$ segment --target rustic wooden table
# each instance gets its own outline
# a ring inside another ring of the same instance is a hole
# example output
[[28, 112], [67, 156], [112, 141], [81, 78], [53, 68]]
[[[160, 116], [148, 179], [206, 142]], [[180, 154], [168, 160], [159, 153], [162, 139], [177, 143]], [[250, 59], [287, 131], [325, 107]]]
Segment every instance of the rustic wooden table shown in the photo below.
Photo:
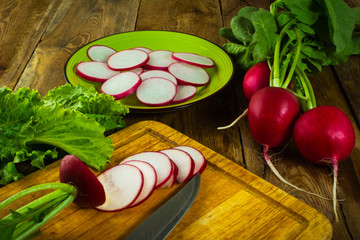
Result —
[[[230, 25], [231, 18], [236, 15], [240, 8], [250, 5], [268, 9], [271, 1], [211, 0], [194, 1], [190, 0], [175, 1], [171, 0], [61, 0], [0, 0], [0, 86], [7, 86], [15, 90], [21, 87], [29, 87], [45, 94], [49, 89], [64, 84], [63, 67], [69, 56], [79, 48], [93, 40], [109, 35], [128, 31], [147, 30], [170, 30], [192, 34], [222, 45], [226, 40], [219, 35], [219, 28]], [[175, 112], [148, 114], [140, 114], [130, 113], [125, 119], [127, 126], [143, 120], [157, 120], [170, 126], [239, 164], [248, 170], [273, 184], [318, 210], [332, 221], [335, 239], [360, 239], [360, 137], [359, 133], [360, 119], [360, 56], [352, 56], [348, 62], [339, 66], [325, 68], [322, 72], [311, 77], [319, 105], [332, 105], [341, 108], [351, 119], [356, 129], [357, 141], [356, 147], [350, 158], [340, 164], [339, 187], [338, 197], [346, 200], [339, 203], [339, 222], [335, 222], [331, 202], [297, 191], [279, 181], [269, 169], [262, 159], [261, 148], [252, 138], [250, 134], [247, 119], [243, 119], [233, 128], [221, 131], [215, 128], [229, 123], [246, 108], [247, 104], [241, 90], [241, 80], [244, 73], [238, 69], [230, 86], [221, 93], [209, 100]], [[327, 166], [317, 166], [304, 161], [291, 142], [284, 148], [274, 149], [270, 154], [276, 154], [275, 166], [283, 176], [290, 181], [313, 192], [330, 197], [332, 190], [332, 169]], [[347, 0], [351, 7], [360, 5], [359, 0]]]

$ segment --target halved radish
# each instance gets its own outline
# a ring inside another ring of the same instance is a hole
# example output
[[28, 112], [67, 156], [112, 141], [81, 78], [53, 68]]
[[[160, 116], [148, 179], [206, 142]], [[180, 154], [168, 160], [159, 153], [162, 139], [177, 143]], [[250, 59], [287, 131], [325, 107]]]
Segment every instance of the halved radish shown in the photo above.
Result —
[[176, 94], [176, 85], [169, 80], [163, 78], [157, 77], [152, 77], [142, 81], [136, 92], [137, 99], [142, 103], [146, 105], [153, 106], [163, 106], [171, 102], [174, 98]]
[[98, 176], [98, 180], [102, 183], [105, 191], [106, 199], [105, 203], [101, 205], [95, 208], [102, 211], [118, 211], [127, 208], [136, 200], [140, 193], [142, 189], [143, 185], [143, 175], [141, 171], [136, 167], [131, 165], [123, 164], [125, 165], [117, 165], [109, 169], [102, 173]]
[[156, 172], [157, 176], [156, 188], [158, 188], [165, 184], [170, 177], [173, 172], [173, 167], [171, 163], [171, 160], [164, 154], [160, 152], [148, 151], [147, 152], [143, 152], [130, 156], [123, 161], [122, 164], [127, 162], [128, 161], [133, 160], [137, 160], [146, 162], [152, 165], [154, 168]]
[[172, 167], [173, 167], [173, 171], [170, 177], [166, 183], [160, 187], [161, 189], [173, 187], [172, 186], [175, 184], [178, 173], [178, 169], [176, 165], [171, 161]]
[[207, 163], [205, 158], [203, 154], [198, 150], [192, 147], [188, 146], [177, 146], [173, 148], [182, 150], [186, 152], [190, 155], [193, 160], [195, 165], [194, 166], [193, 176], [197, 174], [198, 173], [202, 173], [206, 167]]
[[130, 160], [132, 161], [127, 161], [125, 164], [136, 166], [142, 172], [144, 180], [144, 183], [141, 191], [139, 195], [135, 201], [129, 207], [133, 207], [141, 203], [147, 199], [155, 189], [157, 178], [156, 172], [153, 166], [147, 162], [135, 160]]
[[196, 92], [197, 92], [197, 88], [195, 86], [189, 85], [178, 85], [177, 87], [177, 91], [175, 96], [172, 102], [175, 103], [179, 103], [184, 102], [190, 99], [195, 96]]
[[144, 72], [141, 74], [140, 75], [141, 79], [144, 80], [153, 77], [159, 77], [167, 79], [171, 81], [176, 85], [177, 85], [177, 81], [175, 77], [170, 73], [168, 71], [160, 70], [150, 70], [145, 72]]
[[213, 60], [207, 57], [193, 53], [181, 52], [175, 52], [172, 54], [172, 58], [178, 61], [186, 63], [192, 65], [200, 67], [204, 67], [207, 68], [215, 66]]
[[93, 61], [105, 62], [106, 63], [108, 58], [117, 51], [110, 47], [102, 45], [94, 45], [90, 47], [89, 47], [87, 51], [87, 54], [89, 58]]
[[59, 169], [59, 176], [60, 182], [69, 184], [74, 185], [77, 189], [77, 193], [76, 197], [74, 201], [78, 206], [88, 208], [97, 206], [103, 204], [105, 201], [105, 194], [103, 186], [94, 174], [80, 159], [73, 155], [66, 155], [61, 161]]
[[116, 99], [121, 99], [126, 97], [135, 91], [141, 83], [141, 80], [138, 74], [135, 73], [130, 71], [126, 71], [128, 72], [123, 72], [116, 75], [115, 75], [104, 82], [101, 87], [101, 91], [106, 94], [113, 96]]
[[113, 70], [128, 70], [132, 69], [137, 68], [145, 64], [149, 59], [149, 57], [147, 53], [141, 50], [133, 49], [126, 49], [113, 54], [108, 58], [107, 63], [109, 68]]
[[172, 54], [173, 52], [165, 50], [156, 50], [149, 53], [149, 60], [146, 64], [145, 67], [150, 69], [163, 70], [167, 70], [170, 64], [171, 64], [177, 61], [172, 58]]
[[191, 65], [181, 62], [177, 62], [172, 64], [171, 64], [168, 69], [169, 72], [177, 78], [178, 84], [198, 86], [202, 86], [207, 84], [209, 82], [210, 78], [208, 74], [203, 68]]
[[132, 49], [136, 49], [144, 51], [148, 53], [150, 53], [152, 50], [148, 48], [144, 47], [136, 47]]
[[94, 62], [81, 62], [77, 64], [77, 72], [79, 76], [87, 80], [97, 82], [104, 82], [111, 77], [119, 73], [119, 71], [115, 71], [108, 68], [107, 64], [103, 62], [98, 62], [92, 61]]
[[190, 155], [186, 152], [180, 149], [176, 149], [175, 148], [171, 149], [166, 149], [161, 151], [161, 152], [166, 154], [174, 163], [177, 166], [178, 170], [178, 174], [176, 180], [177, 182], [182, 183], [190, 179], [193, 175], [195, 164], [193, 160]]

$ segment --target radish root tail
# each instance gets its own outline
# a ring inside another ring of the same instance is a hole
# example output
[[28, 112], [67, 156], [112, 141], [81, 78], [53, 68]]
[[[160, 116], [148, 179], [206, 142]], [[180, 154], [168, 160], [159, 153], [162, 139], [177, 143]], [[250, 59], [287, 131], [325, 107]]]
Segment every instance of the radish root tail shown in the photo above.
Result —
[[338, 169], [338, 163], [337, 159], [333, 159], [333, 192], [333, 208], [335, 217], [335, 221], [338, 222], [339, 218], [338, 220], [337, 207], [337, 187]]
[[247, 115], [248, 111], [248, 109], [246, 109], [241, 115], [230, 124], [226, 126], [216, 128], [219, 130], [222, 130], [230, 128], [233, 126], [240, 120], [245, 116]]
[[268, 153], [269, 151], [269, 147], [265, 145], [264, 144], [263, 149], [264, 157], [268, 165], [272, 171], [276, 176], [279, 180], [288, 185], [296, 189], [297, 190], [304, 192], [308, 194], [316, 196], [326, 200], [333, 200], [328, 198], [327, 198], [315, 193], [310, 192], [299, 187], [291, 183], [284, 179], [281, 175], [277, 170], [273, 164], [270, 158]]

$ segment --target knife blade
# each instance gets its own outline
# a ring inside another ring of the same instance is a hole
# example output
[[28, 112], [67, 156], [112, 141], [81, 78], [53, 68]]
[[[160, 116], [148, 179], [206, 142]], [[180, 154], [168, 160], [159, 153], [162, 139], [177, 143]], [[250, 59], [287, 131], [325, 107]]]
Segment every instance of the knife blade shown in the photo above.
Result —
[[126, 240], [156, 240], [165, 239], [167, 236], [179, 222], [185, 214], [192, 204], [196, 197], [199, 190], [200, 184], [200, 174], [196, 174], [184, 187], [169, 200], [153, 213], [146, 219], [132, 232], [126, 237]]

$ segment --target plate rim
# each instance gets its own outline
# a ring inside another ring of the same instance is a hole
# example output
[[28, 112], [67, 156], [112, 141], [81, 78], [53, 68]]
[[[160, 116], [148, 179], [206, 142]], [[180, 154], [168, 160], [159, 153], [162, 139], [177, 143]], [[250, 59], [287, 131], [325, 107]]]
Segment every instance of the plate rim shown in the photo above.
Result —
[[137, 113], [151, 113], [168, 112], [183, 109], [190, 106], [201, 103], [208, 99], [217, 95], [223, 91], [230, 83], [234, 77], [235, 73], [235, 65], [233, 60], [230, 54], [223, 49], [219, 44], [214, 43], [214, 42], [199, 36], [192, 34], [177, 31], [167, 30], [138, 30], [140, 31], [134, 30], [136, 31], [128, 31], [117, 33], [112, 34], [95, 39], [83, 45], [75, 50], [67, 59], [64, 65], [63, 71], [64, 78], [67, 84], [73, 85], [69, 80], [67, 76], [66, 70], [70, 60], [78, 51], [87, 46], [99, 40], [112, 37], [116, 35], [126, 34], [130, 34], [136, 32], [164, 32], [172, 34], [174, 33], [177, 34], [186, 35], [201, 39], [208, 42], [212, 44], [218, 48], [227, 55], [232, 67], [232, 71], [230, 76], [226, 83], [219, 89], [211, 94], [205, 97], [200, 99], [193, 102], [181, 104], [181, 105], [165, 107], [152, 107], [146, 106], [143, 108], [133, 108], [123, 103], [122, 104], [129, 109], [130, 112]]

